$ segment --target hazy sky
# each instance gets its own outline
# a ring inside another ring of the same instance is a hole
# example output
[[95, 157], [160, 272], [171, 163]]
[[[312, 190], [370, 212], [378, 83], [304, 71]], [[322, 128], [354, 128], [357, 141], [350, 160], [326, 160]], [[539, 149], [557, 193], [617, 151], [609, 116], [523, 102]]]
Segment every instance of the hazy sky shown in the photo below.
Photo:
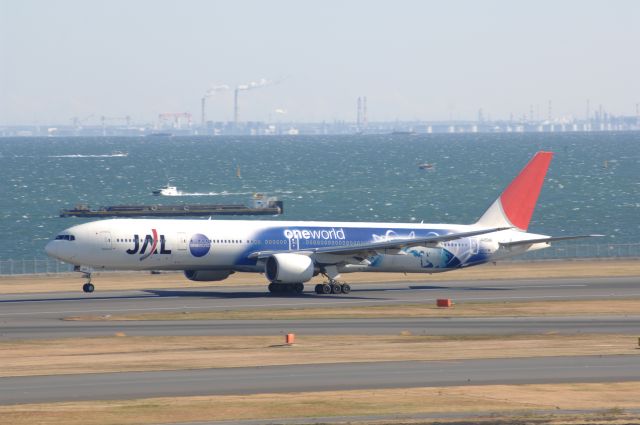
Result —
[[[355, 120], [357, 96], [368, 96], [369, 121], [423, 119], [475, 119], [480, 106], [492, 118], [518, 117], [529, 112], [530, 104], [546, 118], [548, 99], [552, 100], [553, 116], [585, 116], [585, 99], [591, 99], [592, 111], [601, 103], [610, 113], [632, 115], [640, 98], [640, 1], [329, 1], [274, 1], [43, 0], [0, 0], [0, 125], [22, 123], [69, 123], [72, 116], [112, 116], [130, 115], [135, 122], [153, 122], [160, 112], [192, 112], [197, 123], [200, 119], [200, 99], [207, 88], [220, 84], [234, 86], [263, 78], [283, 80], [280, 84], [240, 93], [240, 120], [277, 119], [303, 121]], [[208, 118], [216, 120], [232, 120], [232, 90], [209, 99]], [[275, 114], [275, 109], [286, 109], [286, 115]]]

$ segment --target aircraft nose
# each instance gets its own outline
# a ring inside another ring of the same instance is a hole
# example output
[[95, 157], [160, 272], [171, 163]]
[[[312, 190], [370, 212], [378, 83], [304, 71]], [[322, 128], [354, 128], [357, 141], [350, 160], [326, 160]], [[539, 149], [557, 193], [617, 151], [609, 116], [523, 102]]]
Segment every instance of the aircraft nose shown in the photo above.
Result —
[[56, 240], [52, 240], [54, 241], [51, 241], [46, 244], [44, 249], [47, 255], [54, 258], [62, 260], [61, 255], [59, 243], [60, 242]]
[[47, 255], [51, 257], [54, 257], [54, 253], [55, 249], [54, 248], [53, 241], [50, 241], [45, 245], [44, 250]]

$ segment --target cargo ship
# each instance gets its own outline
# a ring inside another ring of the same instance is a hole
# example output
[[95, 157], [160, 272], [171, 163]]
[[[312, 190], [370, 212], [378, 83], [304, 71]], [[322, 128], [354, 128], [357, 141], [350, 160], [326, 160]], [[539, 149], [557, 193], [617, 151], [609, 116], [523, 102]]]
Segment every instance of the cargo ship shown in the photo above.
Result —
[[61, 210], [60, 217], [174, 217], [184, 216], [201, 217], [219, 215], [278, 215], [283, 213], [283, 202], [275, 197], [266, 197], [261, 194], [254, 194], [252, 205], [248, 206], [241, 204], [204, 204], [150, 205], [123, 205], [107, 206], [94, 209], [85, 204], [77, 204], [74, 208]]

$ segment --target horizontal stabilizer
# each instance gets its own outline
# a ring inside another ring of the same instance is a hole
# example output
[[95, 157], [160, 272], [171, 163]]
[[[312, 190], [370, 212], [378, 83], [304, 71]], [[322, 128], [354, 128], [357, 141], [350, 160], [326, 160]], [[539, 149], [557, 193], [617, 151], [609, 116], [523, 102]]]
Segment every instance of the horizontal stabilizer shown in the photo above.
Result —
[[506, 247], [510, 247], [522, 245], [529, 245], [539, 243], [546, 243], [566, 240], [570, 240], [583, 238], [598, 237], [603, 237], [606, 235], [593, 234], [591, 235], [580, 235], [557, 237], [552, 237], [531, 239], [523, 240], [508, 242], [500, 242], [500, 245]]

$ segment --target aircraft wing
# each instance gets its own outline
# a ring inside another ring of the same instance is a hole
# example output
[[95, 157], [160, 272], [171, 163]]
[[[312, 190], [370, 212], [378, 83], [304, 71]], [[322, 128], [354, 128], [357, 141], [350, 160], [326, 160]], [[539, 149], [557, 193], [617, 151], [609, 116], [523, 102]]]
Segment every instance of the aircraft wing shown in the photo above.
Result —
[[530, 239], [508, 242], [500, 242], [500, 245], [504, 247], [510, 247], [524, 245], [529, 245], [539, 243], [546, 243], [559, 241], [593, 237], [603, 237], [606, 235], [594, 234], [589, 235], [576, 235], [572, 236], [552, 237], [542, 238]]
[[353, 245], [342, 245], [314, 248], [292, 251], [262, 251], [251, 253], [248, 257], [252, 259], [259, 259], [266, 258], [274, 254], [283, 252], [298, 253], [303, 255], [322, 254], [330, 254], [352, 256], [356, 255], [365, 257], [374, 254], [385, 251], [400, 250], [407, 247], [416, 246], [422, 246], [490, 233], [511, 229], [511, 227], [500, 227], [471, 231], [423, 237], [405, 238], [394, 239], [386, 241], [365, 243]]

